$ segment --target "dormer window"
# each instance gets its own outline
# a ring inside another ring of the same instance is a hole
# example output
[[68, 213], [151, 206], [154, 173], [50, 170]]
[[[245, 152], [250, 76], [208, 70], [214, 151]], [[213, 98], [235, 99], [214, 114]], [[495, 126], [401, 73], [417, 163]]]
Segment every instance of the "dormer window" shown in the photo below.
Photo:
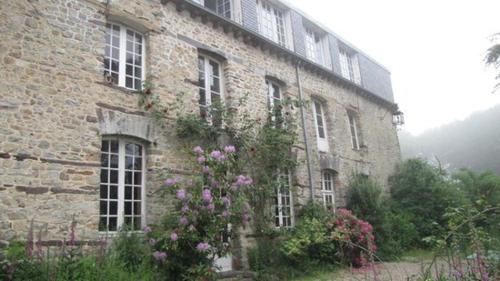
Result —
[[326, 67], [331, 68], [331, 64], [330, 57], [328, 49], [328, 43], [327, 38], [325, 33], [322, 33], [313, 27], [305, 26], [305, 41], [306, 57], [312, 61], [318, 64], [322, 65]]
[[219, 15], [220, 16], [237, 22], [241, 22], [240, 18], [242, 13], [239, 12], [241, 6], [240, 4], [240, 0], [193, 0], [196, 2]]
[[361, 84], [361, 78], [358, 60], [356, 53], [347, 49], [348, 48], [341, 47], [339, 51], [340, 63], [341, 69], [341, 73], [343, 77], [359, 85]]
[[291, 38], [291, 33], [288, 13], [282, 9], [264, 0], [257, 0], [257, 9], [258, 25], [260, 34], [282, 46], [287, 48], [292, 49]]

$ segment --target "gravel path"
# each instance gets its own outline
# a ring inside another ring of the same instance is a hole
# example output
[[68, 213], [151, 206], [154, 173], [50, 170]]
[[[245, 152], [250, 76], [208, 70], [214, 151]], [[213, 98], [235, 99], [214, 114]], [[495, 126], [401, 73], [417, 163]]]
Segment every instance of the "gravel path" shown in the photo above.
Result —
[[[423, 272], [430, 262], [429, 260], [425, 262], [403, 262], [385, 263], [377, 264], [368, 268], [356, 269], [346, 269], [336, 272], [330, 281], [407, 281], [415, 281], [418, 275]], [[443, 266], [443, 264], [438, 266]]]

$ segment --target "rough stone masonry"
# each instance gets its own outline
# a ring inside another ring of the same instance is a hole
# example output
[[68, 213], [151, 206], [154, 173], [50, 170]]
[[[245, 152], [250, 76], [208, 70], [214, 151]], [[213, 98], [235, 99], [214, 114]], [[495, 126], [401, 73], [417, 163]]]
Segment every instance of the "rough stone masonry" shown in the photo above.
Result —
[[[322, 201], [322, 170], [334, 171], [335, 205], [343, 206], [346, 185], [352, 173], [365, 173], [384, 185], [400, 159], [400, 151], [395, 127], [391, 121], [395, 106], [391, 100], [380, 98], [362, 87], [370, 82], [365, 69], [361, 71], [365, 84], [358, 86], [288, 50], [283, 50], [255, 34], [234, 27], [234, 23], [214, 19], [214, 15], [197, 8], [190, 1], [128, 0], [51, 0], [21, 0], [0, 2], [0, 247], [5, 247], [13, 239], [25, 240], [32, 219], [36, 227], [45, 227], [44, 240], [60, 240], [66, 238], [72, 217], [78, 221], [77, 237], [82, 240], [95, 241], [99, 236], [99, 195], [102, 139], [110, 136], [132, 138], [143, 144], [145, 151], [145, 224], [156, 223], [169, 205], [168, 200], [157, 195], [162, 183], [157, 171], [166, 169], [179, 174], [189, 173], [186, 155], [175, 135], [172, 115], [167, 128], [159, 128], [138, 104], [139, 93], [107, 82], [103, 75], [106, 23], [117, 23], [127, 26], [144, 35], [145, 49], [144, 68], [162, 102], [167, 104], [184, 92], [186, 112], [198, 112], [198, 56], [200, 52], [215, 55], [222, 65], [223, 102], [229, 106], [246, 93], [250, 94], [247, 102], [239, 110], [262, 116], [268, 113], [268, 105], [266, 79], [279, 80], [284, 97], [299, 98], [299, 83], [304, 101], [319, 100], [323, 107], [329, 152], [318, 151], [315, 118], [311, 106], [304, 108], [306, 131], [298, 130], [300, 142], [296, 149], [301, 165], [292, 175], [294, 210], [304, 204], [310, 197], [306, 152], [310, 151], [311, 176], [315, 191], [315, 200]], [[353, 149], [348, 112], [355, 112], [360, 145], [359, 149]], [[243, 0], [242, 8], [255, 7], [253, 1]], [[332, 56], [334, 71], [338, 64], [338, 56]], [[301, 16], [294, 12], [291, 17], [296, 21]], [[296, 119], [300, 120], [300, 111], [295, 109]], [[305, 147], [304, 134], [309, 146]]]

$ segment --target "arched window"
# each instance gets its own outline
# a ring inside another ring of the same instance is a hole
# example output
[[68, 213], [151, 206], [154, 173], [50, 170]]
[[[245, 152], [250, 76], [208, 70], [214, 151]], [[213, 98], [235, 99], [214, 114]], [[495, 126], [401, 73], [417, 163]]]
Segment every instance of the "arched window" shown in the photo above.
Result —
[[127, 230], [140, 230], [145, 224], [145, 184], [145, 153], [144, 148], [140, 143], [124, 138], [107, 138], [102, 141], [101, 154], [100, 195], [100, 214], [99, 231], [116, 231], [125, 226]]
[[333, 209], [335, 206], [335, 191], [334, 187], [335, 181], [335, 174], [331, 171], [327, 170], [323, 170], [325, 171], [322, 171], [322, 181], [321, 179], [322, 186], [322, 190], [323, 200], [324, 206], [328, 209]]

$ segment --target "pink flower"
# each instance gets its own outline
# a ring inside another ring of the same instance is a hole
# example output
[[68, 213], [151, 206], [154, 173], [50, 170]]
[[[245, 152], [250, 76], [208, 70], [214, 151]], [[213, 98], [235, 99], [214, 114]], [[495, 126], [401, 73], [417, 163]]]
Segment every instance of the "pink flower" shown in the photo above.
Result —
[[231, 201], [229, 197], [225, 196], [221, 198], [223, 199], [222, 200], [225, 206], [227, 207], [231, 205]]
[[231, 214], [228, 210], [224, 210], [222, 214], [223, 217], [226, 218], [230, 216]]
[[224, 152], [229, 154], [230, 153], [234, 153], [236, 150], [234, 146], [230, 145], [224, 147]]
[[236, 180], [235, 185], [239, 187], [242, 186], [249, 185], [253, 183], [253, 181], [250, 177], [246, 177], [243, 175], [238, 175], [236, 178]]
[[211, 203], [206, 207], [209, 212], [213, 212], [215, 208], [215, 205], [212, 203]]
[[202, 155], [203, 156], [200, 156], [197, 158], [197, 162], [200, 164], [204, 164], [206, 160], [206, 158]]
[[196, 247], [198, 251], [203, 252], [205, 252], [209, 250], [210, 249], [210, 245], [208, 243], [200, 242]]
[[202, 171], [203, 171], [204, 174], [209, 174], [210, 172], [210, 168], [208, 166], [204, 166]]
[[212, 202], [212, 198], [211, 191], [208, 189], [204, 189], [202, 193], [202, 199], [206, 202]]
[[146, 233], [150, 233], [152, 231], [150, 227], [148, 226], [146, 226], [143, 228], [143, 232]]
[[168, 187], [172, 186], [176, 184], [177, 184], [178, 180], [177, 178], [175, 179], [170, 178], [168, 179], [163, 183]]
[[171, 240], [173, 241], [177, 241], [178, 239], [178, 235], [176, 234], [178, 233], [172, 232], [170, 236]]
[[153, 254], [153, 256], [157, 261], [161, 262], [165, 261], [166, 257], [167, 259], [167, 254], [164, 252], [159, 251], [155, 251]]
[[176, 195], [179, 200], [184, 200], [186, 197], [186, 191], [183, 189], [179, 189], [178, 191], [177, 189]]
[[203, 154], [204, 153], [203, 149], [199, 146], [197, 146], [193, 148], [193, 152], [199, 155]]
[[183, 206], [181, 209], [181, 212], [186, 213], [190, 210], [189, 207], [190, 206], [184, 205]]
[[221, 151], [217, 150], [215, 150], [210, 153], [210, 155], [211, 157], [220, 162], [225, 160], [225, 156], [224, 155]]
[[188, 219], [184, 216], [183, 216], [179, 219], [179, 223], [182, 225], [187, 225], [189, 223]]

